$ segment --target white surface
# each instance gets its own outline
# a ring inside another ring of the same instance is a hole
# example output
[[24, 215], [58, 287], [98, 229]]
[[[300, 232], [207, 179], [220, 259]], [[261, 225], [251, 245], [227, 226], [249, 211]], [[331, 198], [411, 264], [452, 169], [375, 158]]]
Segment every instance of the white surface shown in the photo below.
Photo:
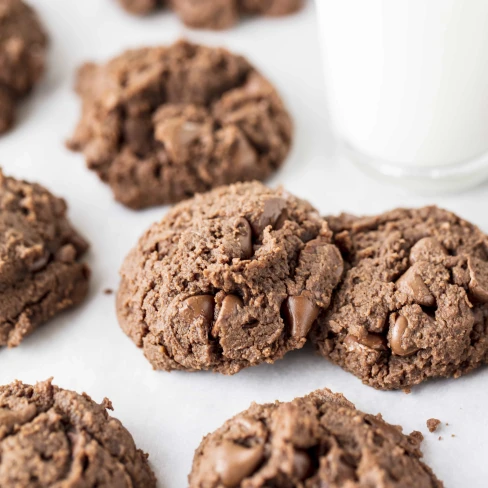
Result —
[[332, 117], [340, 135], [346, 142], [365, 154], [387, 162], [411, 166], [428, 166], [449, 165], [477, 158], [488, 151], [488, 90], [488, 63], [479, 61], [488, 57], [488, 2], [484, 0], [395, 0], [318, 0], [329, 96]]
[[[481, 488], [487, 486], [488, 422], [486, 407], [488, 403], [487, 368], [460, 379], [431, 382], [417, 388], [409, 396], [401, 392], [380, 392], [362, 385], [358, 379], [314, 355], [311, 349], [290, 353], [280, 362], [246, 370], [231, 378], [208, 373], [176, 373], [154, 372], [139, 349], [119, 330], [114, 311], [114, 297], [103, 294], [104, 288], [117, 288], [120, 262], [143, 231], [166, 212], [164, 207], [136, 213], [113, 202], [109, 189], [85, 168], [83, 158], [67, 151], [62, 144], [73, 128], [79, 114], [79, 104], [71, 89], [74, 68], [86, 59], [104, 60], [128, 47], [172, 41], [183, 34], [206, 43], [223, 44], [246, 55], [276, 83], [296, 120], [296, 141], [292, 155], [271, 184], [283, 183], [289, 190], [312, 201], [325, 214], [341, 212], [374, 213], [402, 205], [410, 207], [433, 202], [451, 209], [488, 230], [488, 186], [481, 187], [467, 194], [435, 200], [397, 194], [397, 190], [366, 178], [346, 162], [337, 162], [328, 129], [314, 9], [311, 5], [302, 14], [279, 21], [252, 20], [226, 33], [187, 32], [170, 13], [143, 20], [128, 17], [110, 0], [86, 0], [79, 2], [60, 0], [31, 0], [40, 10], [52, 37], [49, 74], [31, 99], [26, 102], [16, 130], [0, 139], [0, 160], [6, 173], [39, 182], [68, 200], [72, 222], [93, 244], [87, 260], [93, 271], [90, 297], [80, 308], [63, 314], [34, 333], [17, 350], [0, 350], [0, 385], [17, 378], [30, 383], [52, 376], [61, 387], [87, 392], [99, 402], [105, 395], [113, 401], [116, 415], [133, 434], [139, 447], [150, 453], [150, 460], [163, 488], [185, 488], [193, 453], [203, 435], [221, 425], [227, 418], [248, 407], [251, 401], [288, 400], [324, 386], [343, 393], [361, 409], [373, 413], [382, 412], [389, 423], [402, 424], [407, 432], [417, 429], [427, 434], [423, 447], [426, 459], [448, 488], [460, 487]], [[426, 433], [425, 421], [434, 416], [450, 424], [435, 434]]]

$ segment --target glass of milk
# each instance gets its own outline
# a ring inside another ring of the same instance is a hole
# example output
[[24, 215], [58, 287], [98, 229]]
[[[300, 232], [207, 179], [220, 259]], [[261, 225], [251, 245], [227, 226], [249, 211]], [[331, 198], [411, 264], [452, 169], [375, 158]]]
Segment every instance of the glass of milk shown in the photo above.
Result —
[[330, 114], [336, 133], [347, 155], [365, 170], [420, 191], [457, 190], [478, 184], [488, 176], [488, 0], [316, 0]]

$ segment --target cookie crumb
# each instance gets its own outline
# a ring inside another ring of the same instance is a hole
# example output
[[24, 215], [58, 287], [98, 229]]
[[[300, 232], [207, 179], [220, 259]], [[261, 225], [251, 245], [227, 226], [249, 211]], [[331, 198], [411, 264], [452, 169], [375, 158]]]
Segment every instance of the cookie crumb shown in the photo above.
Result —
[[113, 290], [109, 288], [107, 288], [104, 290], [104, 294], [107, 295], [111, 295], [113, 294]]
[[438, 440], [440, 441], [443, 440], [442, 436], [439, 436]]
[[454, 437], [452, 438], [456, 437], [455, 434], [451, 434], [451, 437]]
[[431, 418], [427, 420], [426, 424], [428, 428], [428, 429], [431, 433], [436, 431], [439, 426], [441, 423], [441, 421], [435, 418]]
[[409, 387], [405, 387], [407, 388], [403, 388], [402, 391], [406, 394], [410, 394], [411, 392], [411, 388]]

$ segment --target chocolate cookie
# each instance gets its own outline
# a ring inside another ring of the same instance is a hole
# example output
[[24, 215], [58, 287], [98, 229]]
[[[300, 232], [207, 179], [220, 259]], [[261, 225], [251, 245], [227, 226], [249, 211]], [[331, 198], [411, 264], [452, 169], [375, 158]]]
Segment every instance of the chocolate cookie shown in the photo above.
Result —
[[341, 277], [343, 264], [339, 251], [331, 243], [331, 233], [326, 223], [309, 204], [281, 190], [270, 190], [258, 182], [223, 187], [178, 205], [171, 210], [160, 223], [154, 224], [142, 237], [122, 266], [117, 308], [121, 327], [143, 351], [155, 369], [212, 370], [231, 375], [246, 367], [265, 362], [272, 363], [290, 350], [302, 347], [309, 331], [319, 312], [328, 308], [332, 291]]
[[147, 462], [147, 456], [135, 446], [133, 438], [118, 420], [110, 416], [106, 410], [113, 410], [110, 400], [106, 399], [99, 405], [86, 394], [81, 395], [52, 385], [49, 380], [33, 386], [25, 385], [18, 381], [6, 386], [0, 386], [0, 487], [5, 488], [73, 488], [77, 487], [90, 488], [102, 487], [133, 488], [151, 488], [156, 486], [155, 478]]
[[20, 99], [28, 93], [39, 79], [44, 70], [45, 54], [47, 43], [47, 37], [33, 9], [20, 0], [0, 0], [0, 134], [6, 131], [13, 125], [16, 107]]
[[181, 41], [169, 47], [149, 48], [126, 52], [103, 66], [87, 64], [80, 70], [77, 89], [83, 100], [83, 115], [69, 147], [84, 152], [89, 167], [97, 172], [101, 179], [110, 185], [117, 200], [134, 209], [178, 201], [220, 185], [244, 180], [265, 179], [281, 165], [290, 148], [292, 129], [291, 119], [274, 88], [242, 57], [234, 55], [224, 49], [204, 47]]
[[189, 480], [190, 488], [238, 488], [283, 487], [306, 488], [357, 488], [364, 487], [387, 488], [405, 487], [428, 488], [442, 488], [442, 484], [421, 460], [420, 444], [422, 437], [418, 431], [404, 436], [401, 427], [385, 423], [380, 415], [374, 416], [356, 410], [355, 406], [342, 396], [324, 389], [290, 402], [261, 405], [252, 404], [250, 408], [229, 420], [219, 429], [205, 437], [196, 451]]
[[488, 358], [488, 238], [476, 227], [450, 212], [434, 207], [410, 210], [398, 209], [376, 217], [357, 218], [344, 215], [328, 221], [335, 232], [335, 242], [342, 252], [346, 263], [346, 274], [336, 293], [329, 311], [321, 317], [312, 336], [322, 354], [360, 378], [365, 383], [380, 389], [393, 389], [409, 387], [432, 377], [458, 377], [487, 362]]
[[304, 0], [184, 0], [171, 0], [167, 2], [163, 0], [119, 0], [123, 7], [131, 13], [140, 15], [150, 13], [168, 5], [172, 7], [188, 27], [219, 30], [230, 28], [238, 22], [240, 16], [247, 15], [284, 16], [300, 10], [304, 4]]
[[89, 246], [71, 226], [66, 217], [67, 208], [64, 200], [55, 197], [40, 185], [28, 183], [4, 176], [0, 169], [0, 346], [16, 346], [38, 326], [62, 310], [81, 302], [87, 293], [89, 269], [79, 260]]

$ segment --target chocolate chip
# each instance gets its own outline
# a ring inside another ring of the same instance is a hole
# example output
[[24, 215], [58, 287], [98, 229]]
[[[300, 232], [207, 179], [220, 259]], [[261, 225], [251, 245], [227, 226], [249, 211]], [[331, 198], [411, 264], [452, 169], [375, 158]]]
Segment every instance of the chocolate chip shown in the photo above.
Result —
[[244, 479], [252, 474], [259, 465], [263, 457], [264, 449], [260, 444], [252, 447], [245, 447], [230, 441], [223, 441], [220, 445], [212, 449], [209, 454], [208, 458], [214, 470], [219, 476], [221, 481], [226, 488], [233, 488], [239, 486]]
[[188, 147], [199, 138], [202, 131], [202, 124], [198, 124], [193, 122], [186, 122], [178, 118], [168, 119], [163, 122], [157, 123], [155, 131], [155, 138], [164, 144], [165, 148], [171, 159], [175, 162], [185, 161], [188, 156]]
[[290, 333], [293, 338], [300, 339], [306, 337], [319, 313], [320, 309], [313, 301], [306, 297], [302, 296], [294, 296], [286, 298], [284, 305], [284, 320], [290, 329]]
[[28, 267], [29, 271], [34, 273], [40, 271], [45, 268], [48, 263], [50, 258], [50, 254], [48, 251], [44, 251], [41, 256], [37, 257]]
[[425, 260], [429, 261], [436, 257], [448, 256], [448, 253], [445, 247], [436, 239], [432, 237], [427, 237], [420, 240], [411, 248], [410, 255], [410, 263], [413, 264], [421, 260]]
[[252, 237], [252, 232], [251, 227], [249, 223], [245, 218], [241, 217], [236, 220], [235, 227], [237, 232], [237, 236], [242, 252], [242, 259], [248, 259], [252, 256], [253, 252]]
[[397, 290], [405, 294], [418, 304], [430, 307], [435, 305], [435, 299], [417, 271], [418, 267], [414, 265], [410, 268], [397, 280], [396, 285]]
[[306, 452], [301, 450], [296, 450], [293, 455], [293, 472], [296, 477], [300, 480], [304, 480], [311, 474], [313, 467], [310, 457]]
[[468, 262], [468, 268], [470, 277], [469, 290], [475, 299], [480, 302], [488, 303], [488, 263], [477, 258], [469, 257]]
[[76, 259], [77, 253], [76, 249], [73, 244], [67, 244], [62, 247], [56, 252], [56, 260], [60, 261], [64, 263], [71, 263], [75, 261]]
[[199, 295], [190, 297], [185, 300], [181, 315], [186, 321], [191, 322], [201, 317], [207, 323], [211, 323], [214, 315], [214, 297], [211, 295]]
[[239, 313], [240, 310], [243, 306], [243, 302], [238, 296], [234, 295], [227, 295], [223, 300], [217, 319], [212, 330], [212, 334], [215, 338], [219, 335], [219, 331], [223, 328], [225, 328], [225, 324], [230, 318]]
[[253, 225], [253, 229], [256, 234], [261, 234], [267, 226], [272, 226], [275, 230], [278, 225], [282, 227], [287, 217], [286, 202], [283, 198], [270, 198], [265, 202], [263, 211], [257, 224]]
[[394, 325], [390, 329], [390, 347], [392, 351], [395, 355], [402, 356], [407, 356], [412, 354], [418, 351], [419, 347], [413, 346], [406, 348], [402, 345], [403, 341], [404, 335], [408, 327], [408, 320], [403, 316], [399, 315], [395, 320]]
[[383, 351], [387, 350], [387, 344], [386, 340], [382, 335], [368, 332], [366, 334], [360, 337], [350, 334], [347, 335], [345, 339], [345, 344], [351, 346], [358, 344], [365, 347], [379, 351]]

